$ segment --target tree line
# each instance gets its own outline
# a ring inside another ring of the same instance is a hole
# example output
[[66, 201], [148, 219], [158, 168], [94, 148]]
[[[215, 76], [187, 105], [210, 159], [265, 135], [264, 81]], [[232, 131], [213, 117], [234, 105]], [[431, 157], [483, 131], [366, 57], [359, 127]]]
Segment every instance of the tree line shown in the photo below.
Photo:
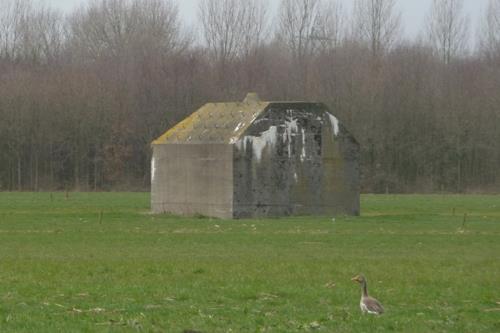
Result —
[[323, 101], [341, 119], [361, 143], [363, 192], [491, 192], [500, 190], [500, 0], [490, 0], [477, 31], [472, 31], [462, 0], [434, 0], [418, 38], [405, 38], [403, 21], [395, 0], [356, 0], [349, 11], [334, 0], [281, 0], [277, 13], [273, 16], [266, 0], [199, 0], [197, 25], [183, 25], [175, 0], [91, 0], [69, 14], [26, 0], [3, 0], [0, 4], [0, 190], [147, 190], [150, 182], [150, 141], [206, 102], [240, 100], [250, 91], [256, 91], [264, 100], [300, 100]]

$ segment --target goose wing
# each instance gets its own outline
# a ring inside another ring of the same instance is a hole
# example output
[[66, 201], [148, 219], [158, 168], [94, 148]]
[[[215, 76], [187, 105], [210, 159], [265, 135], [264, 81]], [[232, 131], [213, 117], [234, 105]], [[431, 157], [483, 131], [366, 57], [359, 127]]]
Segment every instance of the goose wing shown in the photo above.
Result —
[[380, 314], [384, 313], [384, 309], [380, 302], [377, 300], [371, 297], [364, 297], [362, 302], [367, 312], [371, 314]]

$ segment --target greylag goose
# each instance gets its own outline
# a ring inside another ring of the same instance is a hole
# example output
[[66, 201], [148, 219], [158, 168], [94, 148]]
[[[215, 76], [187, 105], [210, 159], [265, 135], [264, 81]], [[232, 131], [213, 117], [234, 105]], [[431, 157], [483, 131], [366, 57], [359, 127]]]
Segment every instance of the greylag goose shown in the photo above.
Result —
[[350, 280], [360, 283], [362, 292], [360, 303], [360, 307], [362, 312], [372, 314], [379, 315], [383, 313], [384, 309], [380, 302], [374, 298], [373, 298], [368, 295], [366, 278], [362, 275], [358, 275]]

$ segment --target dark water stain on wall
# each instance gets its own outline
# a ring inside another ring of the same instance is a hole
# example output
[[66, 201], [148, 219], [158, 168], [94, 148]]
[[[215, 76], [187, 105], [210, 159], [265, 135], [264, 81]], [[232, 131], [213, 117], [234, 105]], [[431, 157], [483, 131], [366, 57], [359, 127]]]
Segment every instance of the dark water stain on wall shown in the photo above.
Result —
[[272, 104], [254, 123], [235, 146], [234, 153], [234, 216], [239, 218], [246, 217], [255, 217], [300, 215], [359, 214], [359, 170], [356, 165], [359, 157], [359, 146], [353, 137], [339, 124], [332, 124], [331, 116], [323, 105], [299, 103], [295, 104]]

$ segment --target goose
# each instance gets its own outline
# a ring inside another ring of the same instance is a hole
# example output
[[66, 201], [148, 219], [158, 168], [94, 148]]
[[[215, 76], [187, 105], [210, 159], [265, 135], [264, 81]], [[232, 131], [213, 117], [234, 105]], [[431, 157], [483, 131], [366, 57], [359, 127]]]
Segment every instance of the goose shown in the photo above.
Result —
[[361, 312], [378, 315], [384, 313], [384, 309], [380, 302], [374, 298], [373, 298], [368, 295], [366, 278], [362, 275], [357, 275], [350, 280], [357, 282], [361, 284], [362, 293], [360, 303]]

